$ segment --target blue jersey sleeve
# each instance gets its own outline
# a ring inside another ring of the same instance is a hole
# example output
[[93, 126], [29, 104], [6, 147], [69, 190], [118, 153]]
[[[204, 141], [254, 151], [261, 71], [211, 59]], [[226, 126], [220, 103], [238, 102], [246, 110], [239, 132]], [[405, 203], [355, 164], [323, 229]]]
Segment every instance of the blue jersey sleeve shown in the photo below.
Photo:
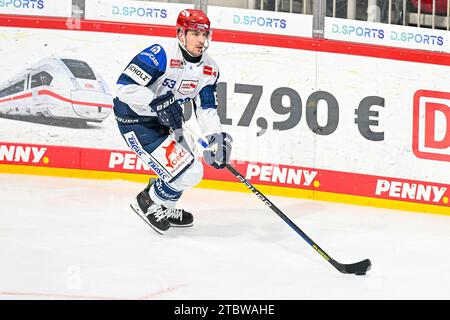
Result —
[[155, 44], [142, 51], [132, 59], [120, 76], [117, 83], [125, 85], [134, 84], [145, 86], [149, 86], [155, 82], [160, 76], [164, 74], [166, 70], [167, 58], [164, 48], [160, 44]]
[[200, 101], [200, 107], [203, 109], [217, 109], [217, 80], [214, 84], [203, 87], [199, 93]]

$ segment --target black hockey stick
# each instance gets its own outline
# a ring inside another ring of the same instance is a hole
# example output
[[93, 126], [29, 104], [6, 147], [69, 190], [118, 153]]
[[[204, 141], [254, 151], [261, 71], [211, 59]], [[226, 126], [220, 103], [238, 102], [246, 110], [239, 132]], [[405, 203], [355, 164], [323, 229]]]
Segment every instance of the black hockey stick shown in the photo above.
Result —
[[[342, 273], [347, 274], [365, 275], [371, 268], [371, 263], [369, 259], [364, 260], [353, 264], [342, 264], [332, 258], [323, 250], [305, 233], [290, 219], [279, 209], [265, 196], [255, 187], [241, 174], [232, 166], [230, 164], [226, 164], [226, 168], [240, 181], [245, 184], [250, 191], [251, 191], [282, 219], [294, 230], [313, 248], [326, 260], [338, 270]], [[200, 137], [188, 127], [184, 126], [183, 128], [196, 138], [200, 145], [207, 149], [208, 144], [204, 139]]]
[[364, 275], [371, 267], [371, 263], [369, 259], [364, 260], [356, 263], [350, 264], [344, 264], [340, 263], [333, 259], [322, 249], [307, 235], [290, 219], [256, 188], [235, 169], [235, 168], [228, 164], [226, 164], [226, 168], [236, 177], [242, 182], [260, 199], [293, 229], [309, 244], [325, 259], [335, 267], [335, 268], [342, 273], [349, 274]]

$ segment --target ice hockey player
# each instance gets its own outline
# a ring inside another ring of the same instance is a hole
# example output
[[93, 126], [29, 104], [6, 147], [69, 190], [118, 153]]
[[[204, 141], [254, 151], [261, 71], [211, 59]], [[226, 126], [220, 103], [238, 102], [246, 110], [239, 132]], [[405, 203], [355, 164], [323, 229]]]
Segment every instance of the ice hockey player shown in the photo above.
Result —
[[158, 175], [158, 179], [152, 179], [144, 190], [139, 193], [131, 205], [134, 211], [158, 233], [163, 234], [171, 227], [187, 227], [193, 225], [193, 215], [182, 209], [176, 209], [175, 206], [185, 190], [198, 184], [203, 176], [203, 165], [195, 156], [192, 142], [182, 128], [183, 122], [183, 104], [192, 100], [198, 125], [209, 142], [208, 149], [203, 152], [204, 161], [218, 169], [223, 169], [230, 158], [232, 137], [222, 130], [217, 110], [216, 88], [219, 70], [214, 60], [205, 53], [211, 38], [210, 20], [202, 10], [187, 9], [180, 12], [176, 22], [177, 37], [172, 46], [163, 46], [159, 44], [153, 44], [136, 55], [126, 67], [118, 79], [114, 108], [115, 117], [120, 131], [128, 146]]

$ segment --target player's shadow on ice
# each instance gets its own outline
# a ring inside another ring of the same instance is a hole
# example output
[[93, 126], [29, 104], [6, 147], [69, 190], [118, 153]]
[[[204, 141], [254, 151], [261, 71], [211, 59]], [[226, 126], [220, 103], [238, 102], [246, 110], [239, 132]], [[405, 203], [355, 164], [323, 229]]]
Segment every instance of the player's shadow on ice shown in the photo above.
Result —
[[50, 118], [42, 116], [31, 116], [9, 115], [0, 115], [0, 118], [5, 119], [24, 122], [33, 123], [52, 126], [58, 127], [62, 127], [78, 129], [98, 129], [101, 124], [93, 122], [87, 122], [84, 120], [78, 120], [76, 119], [72, 120], [62, 119], [58, 119]]

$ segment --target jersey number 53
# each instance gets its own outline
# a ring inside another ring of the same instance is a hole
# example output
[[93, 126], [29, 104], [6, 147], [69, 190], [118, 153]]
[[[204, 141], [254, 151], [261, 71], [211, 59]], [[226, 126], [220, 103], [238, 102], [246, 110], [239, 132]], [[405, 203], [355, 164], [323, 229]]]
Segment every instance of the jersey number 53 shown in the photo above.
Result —
[[167, 78], [163, 81], [162, 86], [167, 86], [168, 88], [173, 89], [176, 83], [176, 82], [177, 81], [173, 80]]

